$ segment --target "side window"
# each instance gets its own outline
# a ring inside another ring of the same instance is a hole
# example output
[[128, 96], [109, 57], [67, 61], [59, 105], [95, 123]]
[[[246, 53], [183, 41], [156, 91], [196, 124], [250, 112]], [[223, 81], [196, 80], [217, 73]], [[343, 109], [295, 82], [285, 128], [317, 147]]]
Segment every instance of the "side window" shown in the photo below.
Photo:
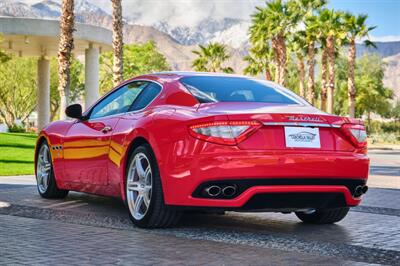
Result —
[[161, 90], [161, 86], [155, 83], [150, 82], [149, 84], [144, 90], [138, 97], [136, 101], [134, 103], [131, 109], [131, 111], [140, 110], [144, 108], [151, 103], [152, 100], [159, 94]]
[[93, 108], [90, 115], [90, 119], [98, 118], [117, 114], [127, 112], [135, 100], [138, 96], [148, 84], [148, 82], [138, 81], [127, 84], [116, 91], [109, 95], [99, 103]]

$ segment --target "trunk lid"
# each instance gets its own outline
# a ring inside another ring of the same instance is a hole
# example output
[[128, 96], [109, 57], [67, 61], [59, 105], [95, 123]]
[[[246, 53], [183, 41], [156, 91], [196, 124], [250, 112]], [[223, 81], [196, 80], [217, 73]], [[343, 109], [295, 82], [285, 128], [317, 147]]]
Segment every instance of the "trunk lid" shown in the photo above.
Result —
[[251, 150], [280, 150], [327, 151], [354, 151], [355, 149], [351, 142], [343, 133], [341, 126], [348, 123], [354, 124], [361, 123], [358, 120], [327, 114], [314, 107], [307, 105], [288, 105], [257, 103], [232, 103], [219, 103], [201, 104], [197, 111], [201, 113], [206, 113], [210, 115], [227, 115], [230, 121], [246, 121], [253, 120], [261, 122], [262, 126], [252, 135], [238, 144], [240, 149]]

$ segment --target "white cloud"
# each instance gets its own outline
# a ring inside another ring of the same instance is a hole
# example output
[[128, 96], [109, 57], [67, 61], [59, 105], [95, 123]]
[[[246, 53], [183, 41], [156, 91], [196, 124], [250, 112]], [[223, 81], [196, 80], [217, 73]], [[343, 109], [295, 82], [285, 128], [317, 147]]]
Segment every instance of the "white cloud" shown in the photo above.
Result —
[[[123, 9], [123, 13], [125, 17], [133, 19], [139, 23], [149, 25], [162, 21], [166, 21], [173, 26], [193, 26], [205, 19], [210, 18], [216, 19], [229, 18], [235, 18], [248, 20], [256, 5], [262, 5], [266, 2], [262, 0], [132, 0], [128, 1], [122, 1]], [[101, 7], [105, 10], [109, 12], [111, 8], [110, 0], [100, 0], [94, 1], [92, 0], [91, 2]]]
[[[265, 0], [122, 0], [123, 10], [123, 15], [128, 18], [132, 18], [139, 23], [149, 25], [162, 21], [166, 21], [173, 26], [193, 26], [205, 19], [211, 18], [215, 19], [230, 18], [236, 18], [246, 20], [250, 20], [250, 15], [254, 10], [255, 6], [265, 5]], [[88, 0], [88, 2], [96, 5], [106, 11], [111, 12], [111, 0]], [[34, 4], [42, 0], [18, 0], [28, 4]], [[62, 0], [52, 0], [60, 3]], [[77, 2], [83, 0], [74, 0]]]

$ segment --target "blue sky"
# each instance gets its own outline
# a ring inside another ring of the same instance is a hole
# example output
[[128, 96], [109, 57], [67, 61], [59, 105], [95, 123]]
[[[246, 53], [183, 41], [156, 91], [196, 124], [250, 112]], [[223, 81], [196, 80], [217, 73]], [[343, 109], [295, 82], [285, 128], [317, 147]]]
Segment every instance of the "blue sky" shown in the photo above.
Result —
[[363, 13], [369, 15], [367, 22], [370, 25], [375, 25], [378, 27], [371, 32], [374, 37], [391, 36], [400, 36], [400, 0], [330, 0], [328, 6], [331, 8], [338, 9], [351, 12], [357, 14]]

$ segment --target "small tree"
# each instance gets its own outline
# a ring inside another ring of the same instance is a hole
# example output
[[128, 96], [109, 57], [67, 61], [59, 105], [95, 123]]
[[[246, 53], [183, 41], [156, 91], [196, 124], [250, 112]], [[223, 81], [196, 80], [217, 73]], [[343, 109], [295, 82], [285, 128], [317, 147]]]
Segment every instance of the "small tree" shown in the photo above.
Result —
[[251, 47], [249, 51], [249, 55], [245, 56], [243, 59], [247, 62], [247, 66], [244, 70], [244, 74], [253, 75], [251, 76], [256, 76], [263, 73], [266, 80], [272, 80], [272, 74], [273, 66], [270, 64], [273, 60], [273, 51], [267, 43], [259, 43]]
[[[158, 51], [154, 41], [150, 41], [143, 44], [136, 44], [124, 45], [123, 57], [124, 69], [123, 78], [129, 78], [137, 75], [154, 72], [171, 70], [165, 57]], [[112, 51], [107, 53], [103, 53], [100, 58], [100, 89], [103, 93], [113, 88], [113, 55]]]
[[24, 122], [35, 109], [36, 107], [36, 81], [37, 61], [33, 58], [22, 58], [14, 57], [9, 60], [0, 64], [0, 117], [9, 128], [13, 126], [16, 120]]
[[396, 120], [394, 121], [400, 122], [400, 100], [397, 100], [396, 104], [394, 106], [390, 112], [390, 117], [394, 119]]
[[[70, 86], [68, 97], [68, 102], [76, 102], [83, 95], [84, 89], [84, 67], [82, 63], [76, 59], [72, 57], [70, 68]], [[53, 59], [50, 62], [50, 120], [53, 121], [59, 118], [60, 108], [60, 96], [57, 89], [59, 82], [59, 78], [56, 71], [57, 67], [57, 60]]]
[[[327, 112], [332, 113], [334, 112], [334, 104], [335, 82], [335, 64], [336, 54], [338, 46], [342, 45], [346, 38], [346, 30], [344, 26], [343, 16], [343, 12], [339, 12], [334, 10], [328, 9], [322, 9], [319, 13], [318, 19], [320, 24], [320, 36], [323, 40], [324, 46], [323, 55], [326, 56], [327, 73], [327, 85], [326, 83], [327, 91]], [[325, 59], [323, 56], [323, 61]], [[324, 90], [326, 88], [321, 88]]]
[[291, 31], [297, 24], [300, 18], [300, 14], [297, 9], [298, 7], [293, 0], [285, 2], [281, 0], [274, 0], [267, 3], [266, 7], [256, 7], [256, 11], [252, 16], [252, 24], [250, 28], [250, 38], [255, 41], [260, 42], [267, 42], [271, 41], [272, 49], [274, 50], [275, 72], [275, 81], [281, 85], [285, 85], [285, 77], [287, 57], [287, 49], [286, 38]]
[[[345, 26], [347, 30], [348, 36], [349, 49], [348, 54], [348, 91], [349, 103], [348, 101], [349, 115], [351, 117], [355, 117], [356, 90], [355, 81], [355, 76], [354, 72], [356, 56], [356, 38], [368, 37], [368, 33], [376, 27], [367, 27], [365, 22], [368, 16], [366, 15], [361, 15], [355, 16], [349, 13], [345, 13]], [[368, 46], [369, 45], [376, 46], [367, 39], [364, 43]]]
[[[355, 114], [358, 118], [365, 114], [370, 121], [372, 113], [387, 117], [392, 107], [391, 100], [393, 96], [393, 91], [390, 89], [384, 86], [383, 81], [385, 65], [381, 58], [376, 55], [365, 55], [357, 59], [356, 58], [355, 79], [355, 86], [359, 88], [357, 93]], [[338, 58], [336, 67], [338, 84], [338, 92], [335, 96], [335, 112], [344, 115], [348, 113], [347, 81], [348, 67], [347, 60], [342, 57]]]
[[197, 71], [218, 72], [233, 73], [233, 68], [224, 66], [224, 64], [230, 57], [229, 53], [227, 52], [226, 48], [223, 44], [215, 43], [209, 43], [207, 46], [199, 45], [200, 50], [198, 50], [192, 52], [198, 56], [193, 62], [192, 67]]

